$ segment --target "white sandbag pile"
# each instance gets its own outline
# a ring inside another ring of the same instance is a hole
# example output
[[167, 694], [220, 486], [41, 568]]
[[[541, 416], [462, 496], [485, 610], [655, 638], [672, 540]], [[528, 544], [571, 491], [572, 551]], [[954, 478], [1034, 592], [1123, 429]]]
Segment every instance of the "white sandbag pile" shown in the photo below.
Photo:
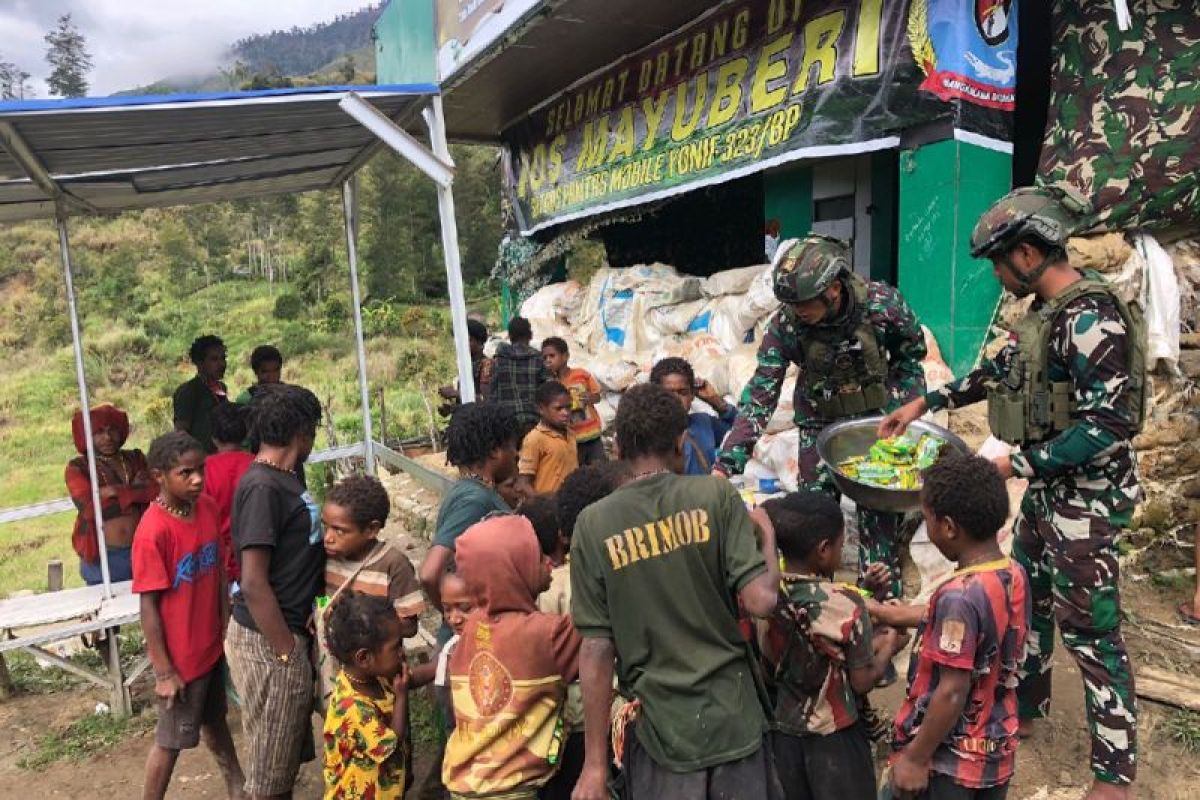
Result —
[[[620, 269], [600, 269], [585, 287], [574, 281], [548, 285], [526, 300], [520, 311], [532, 324], [535, 342], [552, 335], [565, 339], [571, 347], [571, 363], [589, 370], [602, 386], [604, 398], [597, 408], [606, 427], [611, 425], [621, 392], [638, 382], [645, 382], [655, 362], [670, 356], [684, 357], [693, 365], [698, 377], [709, 381], [730, 403], [736, 402], [755, 371], [757, 348], [770, 317], [779, 308], [772, 289], [769, 264], [727, 270], [705, 278], [681, 275], [672, 266], [653, 264]], [[796, 490], [798, 433], [794, 421], [793, 394], [798, 370], [790, 367], [778, 406], [746, 470], [749, 476], [778, 477], [785, 489]], [[929, 384], [939, 387], [951, 377], [930, 332], [925, 331], [930, 354], [924, 365]]]

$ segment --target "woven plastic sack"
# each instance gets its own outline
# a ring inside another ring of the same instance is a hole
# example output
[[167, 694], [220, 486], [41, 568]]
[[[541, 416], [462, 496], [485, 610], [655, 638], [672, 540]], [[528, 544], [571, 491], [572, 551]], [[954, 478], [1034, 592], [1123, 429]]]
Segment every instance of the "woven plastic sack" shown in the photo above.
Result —
[[705, 297], [712, 298], [728, 295], [739, 295], [748, 292], [751, 286], [764, 270], [769, 271], [770, 265], [764, 264], [718, 272], [704, 279], [701, 289]]

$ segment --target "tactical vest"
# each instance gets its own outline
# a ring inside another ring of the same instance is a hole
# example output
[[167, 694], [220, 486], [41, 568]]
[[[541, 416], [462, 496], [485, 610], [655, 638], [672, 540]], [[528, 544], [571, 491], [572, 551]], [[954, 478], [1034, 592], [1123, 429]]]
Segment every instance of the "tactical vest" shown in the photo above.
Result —
[[1135, 432], [1140, 431], [1145, 415], [1146, 393], [1146, 324], [1138, 303], [1126, 304], [1098, 273], [1087, 271], [1083, 278], [1058, 296], [1029, 312], [1014, 328], [1018, 349], [1010, 364], [1007, 374], [987, 386], [989, 428], [998, 439], [1019, 446], [1042, 442], [1067, 429], [1077, 408], [1071, 381], [1051, 381], [1049, 370], [1050, 340], [1057, 317], [1070, 303], [1084, 296], [1097, 295], [1112, 299], [1126, 328], [1129, 354], [1128, 372], [1130, 385], [1122, 411], [1131, 421]]
[[854, 309], [841, 324], [808, 327], [803, 331], [800, 344], [803, 358], [802, 391], [814, 405], [817, 415], [825, 419], [844, 419], [883, 409], [890, 400], [886, 382], [888, 370], [886, 355], [880, 346], [874, 326], [870, 322], [867, 308], [868, 284], [856, 275], [849, 275], [844, 280], [853, 297]]

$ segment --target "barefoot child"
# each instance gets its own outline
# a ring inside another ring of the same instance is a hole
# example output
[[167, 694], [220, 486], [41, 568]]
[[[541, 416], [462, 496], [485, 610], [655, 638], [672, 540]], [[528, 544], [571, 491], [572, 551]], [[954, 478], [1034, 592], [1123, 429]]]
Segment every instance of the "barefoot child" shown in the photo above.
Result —
[[[407, 638], [417, 634], [418, 618], [424, 607], [424, 600], [414, 567], [405, 554], [378, 537], [390, 511], [390, 500], [381, 483], [373, 477], [354, 475], [344, 479], [329, 490], [321, 514], [324, 527], [325, 569], [325, 596], [317, 600], [319, 608], [325, 609], [320, 625], [328, 619], [328, 607], [347, 590], [383, 598], [391, 602], [401, 623], [402, 637]], [[333, 690], [333, 681], [339, 665], [328, 659], [328, 650], [320, 647], [321, 704], [323, 708]]]
[[917, 642], [910, 665], [907, 695], [895, 721], [890, 761], [892, 790], [901, 797], [1004, 800], [1014, 768], [1018, 724], [1016, 684], [1031, 612], [1028, 580], [1021, 566], [1003, 555], [995, 537], [1008, 515], [1008, 500], [1003, 480], [993, 463], [973, 455], [943, 459], [925, 472], [921, 506], [930, 539], [945, 557], [957, 563], [958, 568], [931, 596], [927, 608], [872, 604], [872, 613], [881, 621], [897, 627], [917, 627]]
[[341, 665], [323, 727], [325, 800], [400, 800], [405, 792], [408, 775], [405, 768], [409, 739], [407, 723], [409, 673], [405, 660], [402, 625], [391, 602], [386, 598], [348, 591], [331, 605], [325, 644]]
[[575, 438], [570, 426], [571, 395], [565, 387], [556, 381], [549, 381], [538, 387], [535, 396], [536, 407], [540, 420], [534, 429], [527, 434], [521, 444], [517, 484], [524, 497], [555, 493], [566, 477], [577, 469], [579, 463]]
[[844, 519], [838, 502], [820, 493], [798, 492], [763, 504], [776, 532], [779, 551], [784, 560], [784, 605], [769, 621], [760, 642], [778, 691], [774, 709], [778, 732], [773, 741], [777, 769], [787, 800], [874, 800], [876, 793], [874, 767], [869, 738], [859, 714], [860, 698], [873, 688], [902, 644], [893, 627], [874, 634], [863, 598], [854, 590], [834, 582], [834, 572], [841, 562]]
[[226, 721], [226, 705], [222, 667], [222, 611], [226, 596], [216, 504], [202, 494], [205, 456], [202, 445], [185, 432], [172, 432], [158, 438], [151, 445], [148, 462], [161, 491], [140, 520], [133, 546], [133, 591], [140, 595], [141, 618], [149, 657], [154, 670], [159, 716], [153, 745], [147, 760], [143, 798], [164, 798], [180, 750], [195, 748], [202, 736], [218, 762], [230, 798], [242, 798], [243, 775]]

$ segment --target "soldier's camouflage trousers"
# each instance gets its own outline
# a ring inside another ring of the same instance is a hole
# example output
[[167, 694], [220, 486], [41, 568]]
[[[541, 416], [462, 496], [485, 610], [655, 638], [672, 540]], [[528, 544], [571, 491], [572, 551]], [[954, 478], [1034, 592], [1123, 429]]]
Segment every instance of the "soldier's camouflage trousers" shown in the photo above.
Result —
[[[904, 515], [859, 509], [857, 515], [859, 533], [858, 556], [859, 581], [869, 564], [882, 563], [888, 566], [892, 574], [891, 596], [897, 598], [902, 597], [902, 590], [899, 536]], [[827, 469], [822, 463], [816, 450], [816, 439], [820, 431], [801, 427], [798, 460], [799, 488], [823, 492], [839, 500], [840, 496]]]
[[1087, 717], [1091, 740], [1091, 768], [1098, 779], [1113, 784], [1130, 784], [1136, 775], [1136, 710], [1133, 673], [1120, 628], [1119, 574], [1115, 538], [1117, 531], [1103, 507], [1103, 498], [1057, 496], [1052, 490], [1035, 484], [1026, 492], [1014, 529], [1013, 557], [1027, 570], [1032, 596], [1032, 618], [1018, 692], [1020, 719], [1042, 718], [1048, 713], [1051, 693], [1051, 661], [1056, 621], [1064, 643], [1077, 663], [1083, 679]]

